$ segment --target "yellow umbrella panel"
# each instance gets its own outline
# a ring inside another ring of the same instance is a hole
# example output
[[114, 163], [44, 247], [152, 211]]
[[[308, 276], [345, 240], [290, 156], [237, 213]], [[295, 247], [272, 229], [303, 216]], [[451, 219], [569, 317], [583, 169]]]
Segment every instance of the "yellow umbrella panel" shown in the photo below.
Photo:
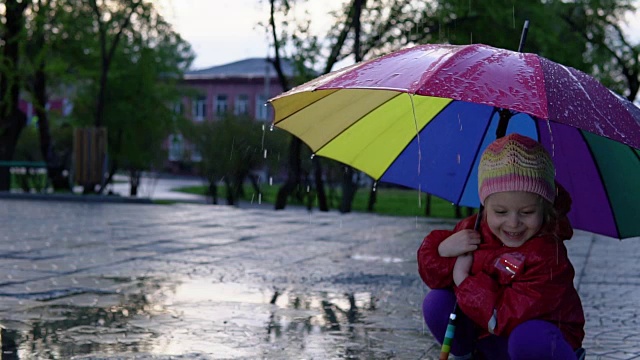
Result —
[[333, 159], [349, 165], [366, 173], [377, 180], [395, 159], [416, 136], [422, 128], [453, 100], [450, 99], [412, 95], [392, 90], [368, 89], [343, 89], [341, 90], [325, 90], [305, 91], [272, 100], [276, 116], [274, 124], [296, 136], [306, 143], [316, 155]]

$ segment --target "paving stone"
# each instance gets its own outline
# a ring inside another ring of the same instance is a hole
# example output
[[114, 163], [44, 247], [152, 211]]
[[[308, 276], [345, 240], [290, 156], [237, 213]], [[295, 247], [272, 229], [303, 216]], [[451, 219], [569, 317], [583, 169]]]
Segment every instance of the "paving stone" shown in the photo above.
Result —
[[[422, 323], [421, 302], [428, 290], [417, 274], [416, 250], [430, 229], [454, 226], [450, 220], [313, 212], [297, 209], [274, 211], [269, 208], [240, 209], [226, 206], [56, 202], [0, 199], [0, 322], [3, 340], [12, 338], [17, 344], [19, 358], [82, 359], [307, 359], [437, 359], [441, 349]], [[575, 283], [582, 298], [587, 319], [585, 343], [588, 359], [640, 359], [640, 260], [640, 239], [619, 241], [578, 231], [567, 244], [576, 272]]]

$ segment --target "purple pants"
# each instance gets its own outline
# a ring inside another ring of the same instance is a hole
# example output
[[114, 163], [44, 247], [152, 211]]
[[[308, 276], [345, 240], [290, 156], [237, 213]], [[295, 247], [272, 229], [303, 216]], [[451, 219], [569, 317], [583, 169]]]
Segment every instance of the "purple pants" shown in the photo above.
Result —
[[[451, 354], [461, 356], [471, 353], [476, 350], [483, 354], [486, 359], [509, 360], [534, 359], [538, 360], [573, 359], [577, 358], [573, 350], [564, 338], [562, 333], [556, 326], [549, 322], [541, 320], [529, 320], [517, 326], [507, 338], [493, 335], [482, 339], [477, 339], [476, 330], [476, 325], [458, 309], [455, 334], [451, 348]], [[456, 299], [453, 291], [446, 289], [433, 289], [426, 296], [423, 303], [423, 316], [430, 331], [437, 340], [442, 344], [448, 321], [449, 315], [453, 309]]]

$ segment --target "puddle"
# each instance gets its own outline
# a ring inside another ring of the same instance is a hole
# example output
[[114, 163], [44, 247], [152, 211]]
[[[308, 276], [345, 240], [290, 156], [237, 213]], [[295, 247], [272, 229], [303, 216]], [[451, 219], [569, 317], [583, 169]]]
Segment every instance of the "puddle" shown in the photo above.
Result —
[[[369, 316], [376, 313], [378, 299], [371, 292], [304, 291], [293, 288], [275, 289], [258, 285], [215, 283], [208, 279], [190, 279], [180, 282], [149, 278], [136, 279], [140, 282], [135, 293], [101, 298], [101, 294], [85, 294], [84, 298], [71, 295], [49, 301], [33, 301], [21, 311], [0, 314], [2, 327], [2, 359], [66, 359], [76, 356], [95, 355], [102, 359], [117, 359], [135, 354], [145, 354], [152, 358], [167, 356], [201, 359], [203, 355], [230, 358], [313, 358], [321, 357], [342, 358], [380, 358], [378, 352], [385, 352], [376, 341], [375, 333], [383, 331], [368, 320]], [[87, 300], [87, 296], [93, 297], [94, 301]]]

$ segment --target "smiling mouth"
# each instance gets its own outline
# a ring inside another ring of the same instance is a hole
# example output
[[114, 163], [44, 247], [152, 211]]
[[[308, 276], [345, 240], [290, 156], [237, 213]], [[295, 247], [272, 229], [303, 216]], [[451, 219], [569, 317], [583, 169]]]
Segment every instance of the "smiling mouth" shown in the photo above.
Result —
[[508, 237], [513, 238], [517, 238], [521, 237], [524, 233], [524, 231], [518, 232], [512, 232], [504, 231], [504, 232]]

